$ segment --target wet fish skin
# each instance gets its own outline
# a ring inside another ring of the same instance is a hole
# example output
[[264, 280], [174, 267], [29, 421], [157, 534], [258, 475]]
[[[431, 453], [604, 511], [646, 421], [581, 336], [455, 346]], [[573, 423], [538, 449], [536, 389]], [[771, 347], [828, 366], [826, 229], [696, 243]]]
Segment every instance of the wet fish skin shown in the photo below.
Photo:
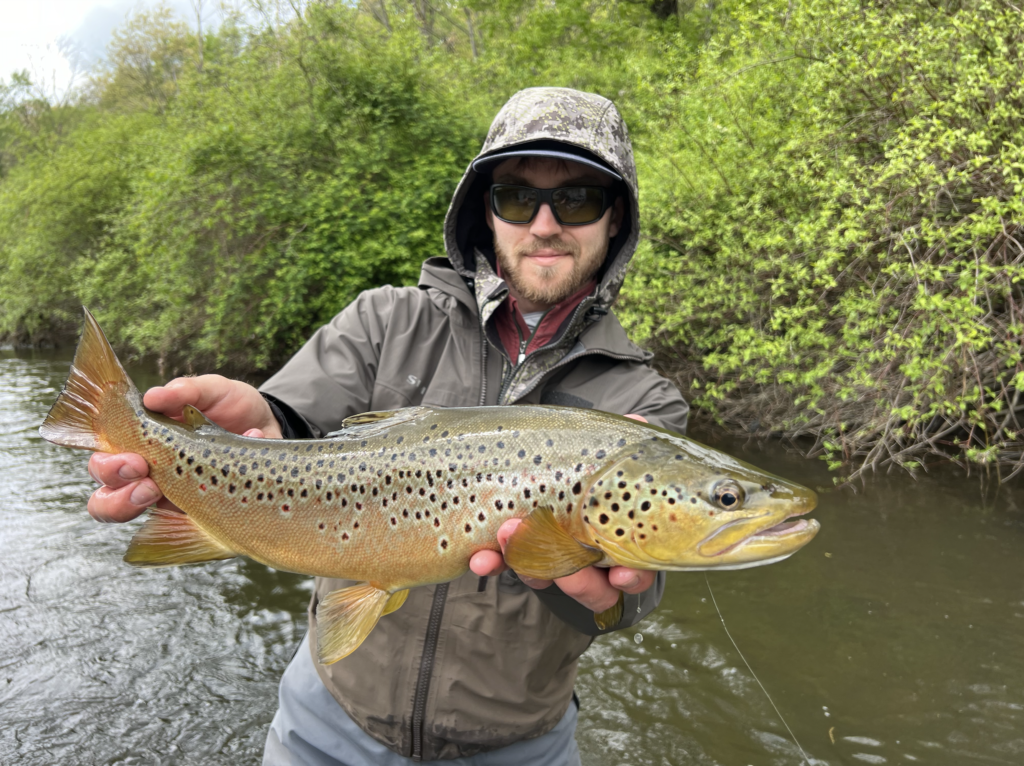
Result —
[[[481, 549], [497, 550], [496, 529], [509, 518], [524, 519], [506, 545], [506, 561], [521, 574], [545, 578], [561, 576], [591, 564], [674, 570], [746, 567], [783, 559], [814, 537], [818, 523], [801, 521], [787, 529], [778, 524], [814, 509], [815, 493], [662, 429], [598, 411], [538, 406], [439, 409], [424, 407], [350, 417], [342, 431], [327, 439], [294, 441], [246, 438], [222, 430], [188, 407], [183, 424], [144, 409], [142, 397], [118, 363], [94, 319], [87, 312], [86, 327], [67, 385], [40, 430], [45, 439], [69, 446], [113, 452], [138, 452], [149, 462], [151, 478], [183, 513], [153, 510], [129, 548], [125, 561], [140, 566], [174, 565], [245, 555], [276, 569], [366, 583], [329, 594], [318, 607], [321, 661], [332, 662], [356, 649], [381, 616], [399, 607], [408, 588], [455, 579], [467, 571], [470, 557]], [[599, 623], [617, 623], [620, 611], [596, 616]]]

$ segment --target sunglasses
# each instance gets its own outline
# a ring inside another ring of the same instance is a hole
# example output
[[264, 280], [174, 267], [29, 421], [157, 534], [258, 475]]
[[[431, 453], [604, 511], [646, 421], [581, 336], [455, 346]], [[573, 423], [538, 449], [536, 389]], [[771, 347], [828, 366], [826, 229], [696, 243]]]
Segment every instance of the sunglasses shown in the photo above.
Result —
[[495, 216], [508, 223], [527, 224], [533, 220], [542, 203], [549, 204], [558, 223], [567, 226], [577, 226], [591, 224], [601, 219], [615, 198], [609, 189], [593, 186], [572, 186], [549, 189], [540, 189], [524, 186], [505, 184], [493, 184], [490, 189], [491, 209]]

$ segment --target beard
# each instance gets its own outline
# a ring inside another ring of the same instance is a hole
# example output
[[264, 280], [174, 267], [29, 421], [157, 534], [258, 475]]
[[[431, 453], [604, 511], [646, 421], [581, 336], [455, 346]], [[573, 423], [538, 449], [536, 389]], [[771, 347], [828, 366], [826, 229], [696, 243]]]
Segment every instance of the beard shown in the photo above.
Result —
[[[609, 241], [605, 240], [604, 245], [595, 251], [583, 252], [578, 243], [552, 238], [537, 240], [527, 246], [514, 249], [511, 253], [504, 249], [495, 236], [494, 247], [502, 277], [516, 294], [531, 302], [552, 306], [575, 294], [595, 275], [604, 261], [608, 251]], [[561, 265], [547, 267], [541, 266], [526, 266], [532, 270], [528, 277], [524, 272], [525, 258], [531, 254], [546, 249], [556, 249], [572, 256], [572, 266], [567, 274]]]

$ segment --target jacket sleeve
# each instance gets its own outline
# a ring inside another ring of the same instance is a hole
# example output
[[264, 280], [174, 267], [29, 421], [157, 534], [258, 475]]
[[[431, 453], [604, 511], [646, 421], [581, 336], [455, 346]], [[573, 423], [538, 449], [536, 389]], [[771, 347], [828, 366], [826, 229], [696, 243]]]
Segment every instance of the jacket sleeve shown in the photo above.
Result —
[[637, 624], [642, 620], [659, 604], [665, 589], [666, 572], [657, 572], [654, 584], [647, 590], [639, 594], [624, 594], [623, 614], [618, 624], [604, 630], [597, 627], [594, 618], [594, 613], [572, 598], [566, 595], [554, 584], [547, 589], [534, 591], [537, 597], [560, 619], [578, 631], [587, 635], [597, 636], [627, 628]]
[[369, 410], [387, 324], [397, 298], [397, 289], [386, 286], [365, 292], [315, 333], [283, 367], [259, 388], [280, 423], [298, 437], [318, 437], [340, 428], [343, 419]]

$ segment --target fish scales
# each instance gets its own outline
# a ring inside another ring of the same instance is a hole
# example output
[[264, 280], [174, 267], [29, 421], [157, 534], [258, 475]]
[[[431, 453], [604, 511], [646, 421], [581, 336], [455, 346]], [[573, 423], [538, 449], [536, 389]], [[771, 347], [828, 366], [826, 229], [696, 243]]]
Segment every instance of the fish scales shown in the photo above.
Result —
[[523, 517], [543, 503], [567, 518], [580, 506], [590, 477], [633, 439], [651, 437], [616, 421], [616, 433], [595, 431], [593, 415], [578, 410], [525, 407], [436, 410], [421, 407], [421, 415], [372, 435], [355, 434], [318, 442], [255, 439], [225, 434], [207, 436], [162, 423], [145, 415], [120, 419], [108, 429], [111, 451], [136, 451], [149, 461], [151, 475], [167, 496], [215, 538], [232, 543], [233, 549], [275, 569], [342, 579], [383, 582], [399, 588], [449, 581], [466, 572], [471, 554], [484, 549], [498, 550], [495, 533], [504, 520]]
[[[189, 564], [243, 555], [280, 570], [359, 582], [326, 595], [317, 606], [319, 661], [330, 664], [355, 650], [382, 617], [400, 607], [411, 587], [448, 581], [463, 575], [477, 550], [498, 550], [497, 529], [508, 519], [522, 519], [505, 544], [504, 559], [520, 575], [551, 580], [593, 565], [680, 571], [741, 568], [783, 560], [811, 540], [820, 528], [815, 520], [797, 519], [815, 507], [815, 493], [681, 436], [625, 417], [591, 410], [541, 406], [454, 408], [417, 407], [349, 417], [341, 431], [319, 440], [270, 440], [237, 436], [218, 427], [193, 408], [185, 407], [182, 423], [148, 410], [89, 312], [67, 383], [39, 431], [46, 439], [69, 447], [142, 454], [159, 489], [183, 512], [154, 509], [132, 540], [124, 560], [139, 567]], [[594, 616], [599, 626], [610, 627], [621, 619], [622, 598], [615, 607]]]

